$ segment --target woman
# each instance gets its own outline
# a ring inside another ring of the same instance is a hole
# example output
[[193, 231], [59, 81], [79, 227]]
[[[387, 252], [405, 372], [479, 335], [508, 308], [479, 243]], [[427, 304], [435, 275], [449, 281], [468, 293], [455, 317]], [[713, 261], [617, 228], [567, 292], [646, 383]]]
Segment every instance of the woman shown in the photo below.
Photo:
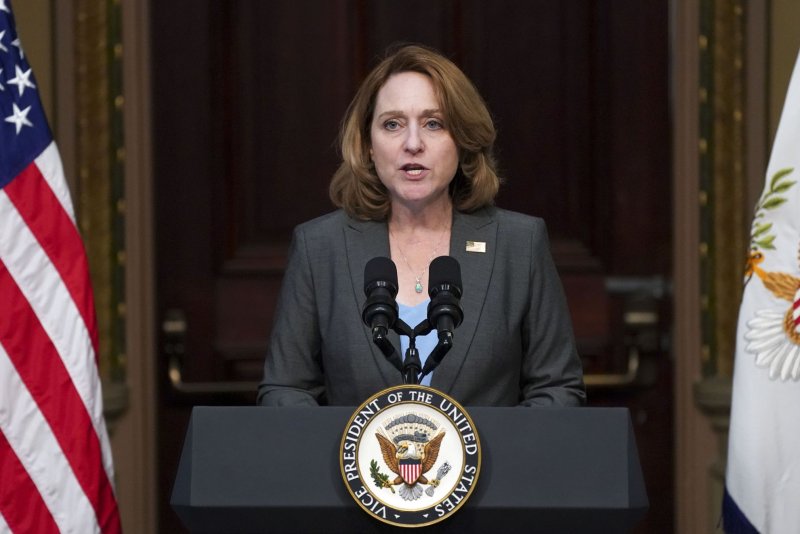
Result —
[[[431, 385], [466, 405], [582, 405], [585, 401], [581, 365], [576, 350], [563, 294], [550, 254], [545, 224], [539, 219], [495, 208], [492, 204], [499, 187], [492, 154], [495, 132], [489, 112], [473, 85], [452, 62], [430, 49], [414, 45], [402, 47], [382, 61], [365, 79], [347, 110], [340, 137], [343, 162], [331, 181], [330, 196], [340, 210], [296, 227], [258, 396], [260, 405], [357, 405], [386, 387], [402, 383], [402, 376], [373, 344], [370, 330], [362, 322], [364, 265], [373, 257], [390, 255], [398, 269], [400, 317], [413, 328], [426, 314], [428, 265], [436, 256], [449, 255], [458, 260], [462, 272], [464, 321], [455, 332], [454, 346], [429, 378]], [[426, 341], [417, 340], [420, 356], [426, 356], [435, 344], [435, 330]], [[393, 344], [403, 353], [407, 340], [392, 335]]]

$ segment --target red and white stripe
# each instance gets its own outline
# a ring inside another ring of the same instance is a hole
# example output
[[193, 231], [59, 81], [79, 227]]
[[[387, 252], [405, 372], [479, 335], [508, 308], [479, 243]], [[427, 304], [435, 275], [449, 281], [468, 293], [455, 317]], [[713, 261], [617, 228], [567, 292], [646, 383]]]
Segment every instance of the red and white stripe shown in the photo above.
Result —
[[57, 149], [53, 142], [40, 156], [0, 192], [0, 358], [0, 491], [0, 532], [120, 532], [119, 516], [113, 488], [113, 469], [111, 451], [103, 416], [101, 385], [97, 367], [97, 330], [87, 260], [75, 220]]
[[411, 463], [405, 463], [401, 462], [399, 466], [401, 476], [405, 482], [409, 484], [414, 484], [419, 478], [421, 469], [421, 465], [418, 461]]

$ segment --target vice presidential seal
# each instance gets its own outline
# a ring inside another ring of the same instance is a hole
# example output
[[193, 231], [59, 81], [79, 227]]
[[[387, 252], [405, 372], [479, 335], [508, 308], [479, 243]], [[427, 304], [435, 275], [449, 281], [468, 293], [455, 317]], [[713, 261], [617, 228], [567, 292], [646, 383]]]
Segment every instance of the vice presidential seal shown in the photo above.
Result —
[[479, 475], [481, 460], [480, 442], [474, 424], [465, 410], [450, 397], [432, 388], [416, 385], [405, 385], [387, 389], [371, 397], [356, 410], [348, 422], [341, 441], [340, 462], [342, 475], [349, 492], [361, 508], [378, 520], [401, 527], [421, 527], [441, 521], [459, 509], [471, 495]]

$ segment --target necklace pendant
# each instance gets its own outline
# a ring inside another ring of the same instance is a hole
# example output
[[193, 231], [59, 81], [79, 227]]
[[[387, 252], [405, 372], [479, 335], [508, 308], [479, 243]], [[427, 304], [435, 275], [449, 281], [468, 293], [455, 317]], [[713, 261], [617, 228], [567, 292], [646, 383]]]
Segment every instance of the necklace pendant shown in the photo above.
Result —
[[416, 280], [415, 289], [416, 293], [422, 293], [423, 289], [422, 283], [421, 282], [419, 278], [416, 278]]

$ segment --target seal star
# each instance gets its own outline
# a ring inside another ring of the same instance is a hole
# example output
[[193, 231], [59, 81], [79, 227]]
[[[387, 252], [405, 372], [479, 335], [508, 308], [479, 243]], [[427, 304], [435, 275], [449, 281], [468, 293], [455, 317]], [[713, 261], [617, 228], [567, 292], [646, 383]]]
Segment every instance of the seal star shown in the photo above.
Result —
[[10, 116], [5, 118], [5, 121], [16, 125], [16, 134], [18, 135], [21, 130], [23, 126], [33, 127], [33, 125], [27, 118], [27, 114], [31, 111], [31, 106], [29, 106], [23, 110], [20, 110], [16, 103], [13, 103], [13, 114]]
[[29, 69], [24, 72], [20, 69], [19, 65], [15, 65], [16, 77], [8, 80], [7, 82], [10, 86], [12, 84], [17, 85], [20, 97], [24, 94], [25, 87], [35, 88], [36, 87], [29, 79], [33, 69]]

